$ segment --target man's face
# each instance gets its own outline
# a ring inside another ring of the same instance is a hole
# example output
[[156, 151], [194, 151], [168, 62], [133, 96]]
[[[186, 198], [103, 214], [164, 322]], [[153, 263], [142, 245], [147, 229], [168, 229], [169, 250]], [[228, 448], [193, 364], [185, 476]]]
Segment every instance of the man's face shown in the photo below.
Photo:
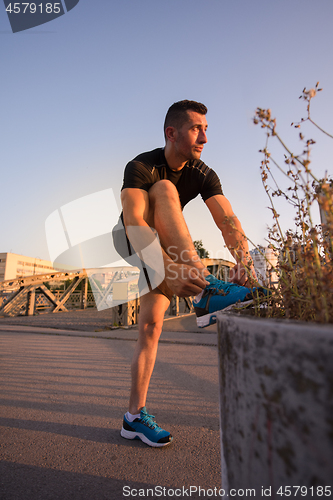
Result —
[[207, 129], [207, 121], [205, 115], [203, 115], [194, 111], [187, 111], [188, 119], [176, 133], [176, 139], [174, 144], [177, 155], [183, 160], [186, 161], [192, 159], [200, 159], [201, 153], [203, 149], [204, 145], [207, 141], [206, 131]]

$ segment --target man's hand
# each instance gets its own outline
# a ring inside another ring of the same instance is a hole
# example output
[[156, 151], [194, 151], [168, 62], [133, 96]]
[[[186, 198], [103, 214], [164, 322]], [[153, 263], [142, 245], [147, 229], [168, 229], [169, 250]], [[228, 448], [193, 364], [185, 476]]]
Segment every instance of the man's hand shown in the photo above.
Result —
[[201, 271], [193, 266], [172, 262], [167, 265], [165, 280], [170, 289], [179, 297], [187, 297], [199, 294], [209, 283], [204, 277]]
[[[258, 285], [258, 280], [253, 266], [252, 265], [249, 271], [241, 264], [242, 263], [237, 263], [230, 271], [230, 281], [241, 286], [245, 286], [251, 288]], [[249, 279], [249, 272], [251, 276]]]

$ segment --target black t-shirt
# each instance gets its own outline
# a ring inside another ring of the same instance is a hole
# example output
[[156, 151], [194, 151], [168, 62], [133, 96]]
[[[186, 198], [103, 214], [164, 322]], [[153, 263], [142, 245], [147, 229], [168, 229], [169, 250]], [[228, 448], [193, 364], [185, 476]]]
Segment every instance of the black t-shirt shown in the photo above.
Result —
[[191, 200], [200, 194], [204, 202], [213, 195], [223, 194], [220, 181], [216, 173], [204, 163], [199, 160], [189, 160], [180, 171], [174, 171], [170, 169], [166, 161], [163, 148], [159, 148], [152, 151], [140, 154], [126, 165], [124, 175], [124, 179], [122, 189], [129, 188], [137, 188], [142, 189], [148, 192], [152, 185], [160, 180], [168, 179], [175, 185], [178, 191], [182, 208]]

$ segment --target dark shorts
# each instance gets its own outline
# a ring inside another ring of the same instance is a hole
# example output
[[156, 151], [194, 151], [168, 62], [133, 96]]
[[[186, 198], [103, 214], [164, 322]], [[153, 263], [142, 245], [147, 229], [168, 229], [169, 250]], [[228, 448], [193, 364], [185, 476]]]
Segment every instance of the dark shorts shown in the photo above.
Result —
[[113, 229], [112, 233], [114, 246], [116, 250], [123, 259], [131, 265], [139, 268], [140, 270], [138, 285], [140, 296], [155, 289], [164, 295], [170, 300], [173, 297], [173, 293], [164, 280], [155, 288], [152, 287], [150, 278], [148, 277], [154, 275], [154, 270], [150, 268], [144, 263], [142, 261], [136, 253], [127, 236], [124, 226], [122, 216], [120, 216], [117, 225]]

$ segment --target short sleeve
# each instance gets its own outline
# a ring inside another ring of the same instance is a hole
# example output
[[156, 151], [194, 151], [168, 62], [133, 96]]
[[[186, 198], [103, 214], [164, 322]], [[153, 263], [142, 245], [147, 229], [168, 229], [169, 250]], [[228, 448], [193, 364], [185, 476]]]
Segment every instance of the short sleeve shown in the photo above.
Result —
[[217, 174], [211, 168], [206, 177], [201, 191], [201, 195], [204, 202], [211, 197], [217, 195], [223, 195], [223, 193], [220, 180]]
[[147, 191], [149, 190], [153, 183], [152, 175], [150, 171], [141, 162], [135, 161], [130, 161], [125, 167], [123, 183], [122, 190], [126, 188], [138, 188]]

